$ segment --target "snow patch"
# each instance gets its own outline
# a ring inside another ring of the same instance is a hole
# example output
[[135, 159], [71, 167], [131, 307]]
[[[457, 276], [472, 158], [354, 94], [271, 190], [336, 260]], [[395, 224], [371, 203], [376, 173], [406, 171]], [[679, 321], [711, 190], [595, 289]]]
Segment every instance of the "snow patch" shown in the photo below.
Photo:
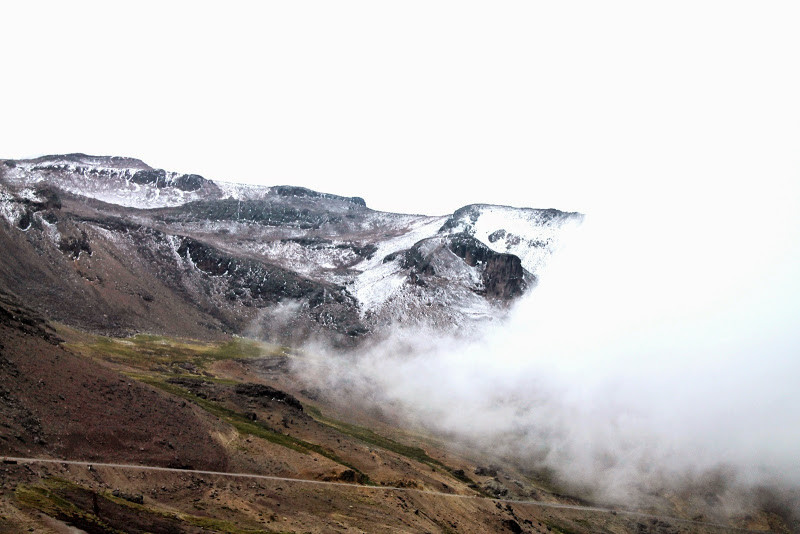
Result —
[[[50, 181], [67, 192], [122, 206], [143, 209], [178, 206], [193, 201], [205, 198], [206, 194], [202, 189], [195, 191], [186, 191], [169, 186], [184, 174], [165, 171], [165, 182], [168, 187], [158, 188], [153, 185], [143, 185], [131, 181], [137, 171], [150, 169], [145, 165], [130, 159], [132, 167], [125, 167], [123, 163], [113, 164], [104, 164], [105, 158], [89, 158], [79, 163], [67, 160], [48, 160], [44, 162], [29, 161], [17, 162], [17, 166], [5, 174], [9, 182], [28, 188], [43, 181]], [[90, 161], [97, 164], [89, 165]]]
[[385, 302], [406, 284], [406, 279], [397, 262], [388, 262], [365, 271], [358, 275], [349, 289], [361, 305], [362, 314], [374, 309], [379, 305]]
[[513, 208], [501, 206], [480, 205], [473, 207], [474, 216], [461, 218], [450, 232], [454, 233], [467, 232], [495, 252], [513, 254], [520, 258], [523, 268], [534, 274], [541, 271], [546, 264], [548, 259], [558, 248], [560, 239], [567, 229], [578, 226], [582, 220], [581, 215], [533, 209]]
[[16, 198], [6, 191], [0, 191], [0, 215], [12, 226], [16, 224], [22, 214], [22, 211], [15, 199]]
[[230, 198], [236, 200], [262, 200], [268, 196], [270, 192], [270, 187], [249, 184], [245, 184], [230, 182], [216, 181], [214, 182], [222, 192], [222, 198]]

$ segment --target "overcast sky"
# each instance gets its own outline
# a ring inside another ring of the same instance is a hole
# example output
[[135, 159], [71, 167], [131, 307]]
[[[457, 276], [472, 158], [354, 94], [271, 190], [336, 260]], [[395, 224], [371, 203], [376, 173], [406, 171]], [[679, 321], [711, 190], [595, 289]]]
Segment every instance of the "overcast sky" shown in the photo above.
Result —
[[800, 16], [795, 2], [403, 2], [135, 2], [123, 7], [111, 2], [23, 2], [3, 6], [0, 147], [0, 157], [13, 158], [68, 152], [139, 157], [154, 166], [237, 182], [301, 185], [328, 192], [363, 196], [375, 209], [442, 214], [468, 203], [481, 202], [586, 211], [622, 209], [633, 204], [693, 210], [713, 201], [729, 207], [796, 200], [799, 135]]

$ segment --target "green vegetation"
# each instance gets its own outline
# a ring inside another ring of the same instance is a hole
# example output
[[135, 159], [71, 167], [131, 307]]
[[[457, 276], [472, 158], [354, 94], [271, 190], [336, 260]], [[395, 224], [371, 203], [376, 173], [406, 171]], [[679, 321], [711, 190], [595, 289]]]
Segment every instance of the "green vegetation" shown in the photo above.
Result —
[[319, 409], [313, 406], [304, 405], [305, 411], [318, 422], [366, 443], [388, 450], [433, 467], [441, 468], [447, 470], [447, 466], [435, 459], [429, 456], [422, 448], [405, 445], [380, 435], [367, 428], [335, 420], [323, 415]]
[[544, 524], [549, 528], [547, 529], [556, 534], [580, 534], [575, 531], [570, 529], [569, 528], [551, 521], [544, 521]]
[[[225, 385], [237, 385], [239, 381], [214, 377], [208, 370], [215, 361], [265, 357], [290, 357], [290, 348], [235, 337], [225, 342], [205, 342], [142, 334], [126, 338], [115, 338], [86, 334], [61, 327], [59, 333], [70, 340], [64, 347], [84, 356], [124, 366], [125, 375], [195, 404], [214, 416], [233, 426], [239, 433], [256, 437], [303, 454], [316, 453], [352, 470], [356, 475], [356, 480], [365, 484], [371, 484], [367, 475], [341, 458], [330, 449], [278, 431], [218, 402], [197, 395], [187, 388], [172, 382], [173, 378], [198, 379]], [[373, 446], [390, 451], [430, 467], [468, 485], [480, 494], [488, 495], [462, 471], [455, 469], [428, 455], [424, 448], [402, 444], [364, 427], [335, 420], [324, 415], [315, 406], [304, 406], [307, 413], [320, 424]]]
[[21, 505], [38, 511], [52, 517], [70, 522], [75, 525], [79, 525], [83, 528], [90, 527], [98, 528], [110, 534], [124, 534], [124, 532], [113, 528], [92, 513], [84, 510], [63, 495], [69, 490], [81, 489], [78, 485], [62, 479], [51, 478], [44, 480], [42, 485], [18, 485], [15, 491], [15, 497]]
[[225, 342], [204, 342], [178, 339], [152, 335], [139, 334], [128, 338], [115, 338], [83, 335], [81, 340], [66, 343], [66, 348], [87, 356], [144, 370], [157, 371], [167, 371], [170, 367], [173, 372], [184, 367], [203, 369], [215, 361], [250, 358], [274, 355], [287, 356], [287, 348], [276, 345], [272, 345], [242, 338], [233, 338]]
[[[313, 406], [304, 405], [305, 411], [318, 422], [361, 441], [396, 453], [446, 473], [458, 480], [467, 484], [472, 484], [475, 488], [479, 487], [462, 471], [454, 469], [428, 455], [425, 450], [419, 447], [408, 446], [378, 434], [367, 428], [332, 419], [323, 415], [319, 409]], [[481, 489], [475, 490], [483, 494]]]
[[236, 337], [226, 342], [209, 343], [190, 340], [182, 340], [161, 336], [141, 334], [127, 338], [113, 338], [102, 336], [95, 336], [74, 332], [66, 332], [74, 340], [66, 344], [66, 348], [88, 357], [123, 365], [129, 369], [123, 374], [191, 402], [234, 427], [239, 433], [260, 438], [303, 454], [316, 453], [356, 472], [356, 480], [369, 485], [369, 477], [339, 457], [329, 449], [277, 431], [219, 403], [196, 395], [187, 389], [167, 381], [168, 378], [182, 378], [197, 379], [233, 386], [239, 381], [213, 377], [206, 369], [215, 361], [273, 356], [288, 357], [289, 348]]
[[196, 404], [211, 414], [221, 419], [231, 425], [242, 434], [251, 435], [305, 454], [313, 452], [329, 459], [354, 471], [357, 475], [357, 479], [365, 484], [370, 484], [368, 476], [327, 449], [319, 445], [302, 440], [293, 436], [275, 431], [262, 423], [250, 420], [244, 415], [221, 405], [220, 403], [199, 397], [186, 389], [156, 378], [141, 376], [137, 376], [139, 380]]
[[273, 531], [269, 531], [261, 529], [243, 529], [238, 527], [236, 523], [229, 521], [207, 517], [195, 516], [183, 513], [178, 513], [170, 512], [141, 504], [133, 503], [122, 498], [113, 496], [111, 493], [103, 492], [102, 497], [107, 500], [114, 503], [142, 513], [163, 518], [182, 522], [194, 526], [209, 529], [216, 531], [235, 534], [277, 534]]
[[[45, 514], [71, 523], [80, 527], [114, 534], [127, 532], [114, 527], [126, 527], [117, 523], [125, 523], [126, 516], [142, 520], [145, 523], [162, 522], [164, 527], [172, 531], [181, 525], [199, 527], [214, 531], [235, 534], [276, 534], [275, 531], [259, 529], [242, 528], [236, 522], [169, 511], [131, 502], [107, 492], [98, 492], [66, 480], [54, 477], [45, 479], [38, 485], [21, 485], [17, 487], [15, 494], [18, 501], [23, 505]], [[101, 510], [108, 510], [110, 505], [121, 507], [126, 511], [121, 514], [113, 514], [116, 520], [102, 519], [87, 509], [95, 501]]]

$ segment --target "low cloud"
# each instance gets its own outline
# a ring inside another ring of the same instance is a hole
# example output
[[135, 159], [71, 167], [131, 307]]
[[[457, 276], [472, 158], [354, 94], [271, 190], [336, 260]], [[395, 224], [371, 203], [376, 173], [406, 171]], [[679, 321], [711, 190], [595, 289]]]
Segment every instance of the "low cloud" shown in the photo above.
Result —
[[[383, 339], [355, 353], [335, 354], [320, 346], [310, 347], [297, 375], [347, 402], [359, 401], [405, 422], [440, 434], [456, 444], [480, 448], [532, 468], [548, 468], [564, 484], [595, 499], [629, 505], [647, 504], [649, 494], [682, 491], [690, 497], [694, 487], [713, 488], [718, 509], [738, 511], [763, 491], [796, 499], [800, 478], [800, 388], [795, 384], [800, 373], [800, 330], [796, 329], [800, 302], [796, 272], [797, 248], [774, 234], [797, 228], [772, 221], [746, 225], [718, 214], [719, 219], [677, 221], [643, 213], [642, 226], [629, 217], [589, 218], [554, 258], [536, 290], [516, 306], [509, 319], [476, 339], [465, 340], [431, 331], [395, 329]], [[755, 232], [771, 232], [767, 243], [746, 241]]]

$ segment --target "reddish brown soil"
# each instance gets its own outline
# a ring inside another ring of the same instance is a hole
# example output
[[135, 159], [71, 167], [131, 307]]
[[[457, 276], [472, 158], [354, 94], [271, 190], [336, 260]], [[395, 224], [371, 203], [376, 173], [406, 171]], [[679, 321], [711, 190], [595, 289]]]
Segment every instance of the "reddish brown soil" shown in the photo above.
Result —
[[57, 457], [142, 463], [165, 466], [190, 466], [203, 469], [224, 469], [228, 461], [223, 447], [211, 437], [212, 423], [203, 412], [182, 401], [170, 398], [144, 385], [67, 352], [56, 344], [57, 340], [41, 319], [18, 305], [7, 295], [0, 295], [0, 455], [51, 455]]

